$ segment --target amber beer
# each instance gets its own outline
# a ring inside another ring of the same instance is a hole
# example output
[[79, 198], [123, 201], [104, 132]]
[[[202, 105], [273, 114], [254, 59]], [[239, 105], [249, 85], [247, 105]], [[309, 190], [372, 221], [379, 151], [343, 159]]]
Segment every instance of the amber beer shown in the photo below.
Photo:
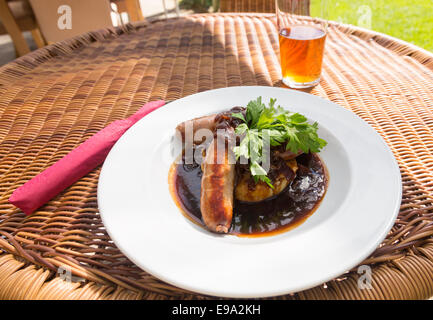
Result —
[[279, 35], [280, 53], [283, 82], [290, 87], [309, 87], [317, 83], [320, 79], [325, 41], [326, 37], [326, 32], [317, 26], [305, 25], [294, 25], [289, 28], [284, 28], [280, 30]]

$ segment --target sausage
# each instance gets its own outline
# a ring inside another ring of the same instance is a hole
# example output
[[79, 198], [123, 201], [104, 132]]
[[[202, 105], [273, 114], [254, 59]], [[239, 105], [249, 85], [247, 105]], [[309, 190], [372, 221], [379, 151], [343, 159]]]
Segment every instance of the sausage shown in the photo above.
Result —
[[[201, 184], [201, 193], [200, 206], [203, 220], [206, 226], [212, 231], [219, 233], [227, 233], [231, 225], [233, 213], [233, 199], [235, 175], [235, 162], [234, 155], [230, 147], [225, 147], [230, 145], [235, 139], [234, 129], [230, 127], [226, 130], [226, 136], [222, 139], [216, 138], [209, 144], [203, 164], [203, 172]], [[218, 159], [217, 155], [218, 149], [222, 149], [223, 153], [223, 159]], [[221, 143], [224, 143], [224, 148], [217, 146]], [[224, 160], [220, 163], [217, 163], [217, 160]]]
[[[218, 114], [214, 114], [212, 115], [204, 116], [185, 121], [179, 124], [176, 128], [177, 131], [180, 132], [183, 141], [185, 141], [186, 128], [189, 126], [192, 126], [192, 134], [194, 135], [197, 130], [202, 129], [207, 129], [213, 132], [215, 129], [216, 124], [215, 119], [217, 115]], [[194, 137], [194, 143], [201, 143], [204, 137]]]

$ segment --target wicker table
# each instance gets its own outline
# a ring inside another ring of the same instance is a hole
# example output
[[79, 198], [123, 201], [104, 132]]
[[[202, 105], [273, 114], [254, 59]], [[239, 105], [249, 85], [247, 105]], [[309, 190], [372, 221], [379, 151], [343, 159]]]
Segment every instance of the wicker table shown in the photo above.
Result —
[[[94, 32], [36, 51], [0, 68], [0, 298], [118, 299], [195, 298], [200, 297], [164, 283], [145, 273], [125, 258], [108, 237], [98, 214], [96, 191], [100, 168], [96, 169], [28, 218], [6, 200], [16, 188], [58, 160], [83, 141], [114, 120], [126, 118], [147, 101], [161, 99], [172, 100], [201, 91], [227, 86], [246, 85], [281, 86], [277, 35], [274, 15], [213, 14], [193, 16]], [[321, 286], [281, 298], [313, 299], [388, 298], [423, 299], [433, 294], [433, 55], [419, 48], [381, 34], [331, 22], [322, 81], [312, 92], [353, 111], [374, 127], [390, 146], [400, 166], [403, 183], [403, 200], [397, 221], [382, 245], [363, 263], [372, 267], [372, 290], [359, 290], [357, 284], [359, 276], [355, 269]], [[69, 270], [74, 278], [70, 281], [63, 281]]]

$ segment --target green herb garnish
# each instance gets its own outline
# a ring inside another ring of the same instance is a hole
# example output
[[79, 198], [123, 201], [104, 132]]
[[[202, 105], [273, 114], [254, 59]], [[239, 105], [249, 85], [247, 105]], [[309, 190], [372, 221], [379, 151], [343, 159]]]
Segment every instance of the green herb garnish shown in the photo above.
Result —
[[239, 146], [235, 146], [233, 150], [237, 160], [241, 157], [249, 160], [250, 170], [252, 176], [255, 182], [262, 181], [266, 183], [273, 188], [271, 181], [267, 176], [267, 172], [262, 166], [261, 160], [265, 151], [268, 150], [267, 145], [276, 146], [286, 143], [286, 150], [296, 153], [300, 150], [306, 153], [312, 152], [315, 153], [319, 152], [328, 142], [318, 137], [317, 132], [318, 126], [317, 122], [311, 125], [307, 121], [306, 117], [298, 113], [293, 113], [285, 110], [279, 106], [275, 107], [276, 99], [270, 99], [268, 108], [262, 102], [262, 98], [258, 96], [257, 100], [253, 100], [248, 103], [245, 116], [241, 113], [233, 113], [232, 116], [243, 121], [235, 130], [236, 134], [241, 135], [242, 139]]

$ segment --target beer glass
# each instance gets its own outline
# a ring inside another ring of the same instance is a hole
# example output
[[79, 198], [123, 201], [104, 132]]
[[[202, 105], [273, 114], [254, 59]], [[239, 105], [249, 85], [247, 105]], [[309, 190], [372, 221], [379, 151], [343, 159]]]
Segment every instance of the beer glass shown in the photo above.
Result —
[[282, 80], [285, 85], [292, 88], [307, 88], [318, 84], [320, 80], [325, 43], [328, 25], [326, 20], [326, 0], [276, 0], [276, 11], [279, 36], [280, 54], [282, 74]]

